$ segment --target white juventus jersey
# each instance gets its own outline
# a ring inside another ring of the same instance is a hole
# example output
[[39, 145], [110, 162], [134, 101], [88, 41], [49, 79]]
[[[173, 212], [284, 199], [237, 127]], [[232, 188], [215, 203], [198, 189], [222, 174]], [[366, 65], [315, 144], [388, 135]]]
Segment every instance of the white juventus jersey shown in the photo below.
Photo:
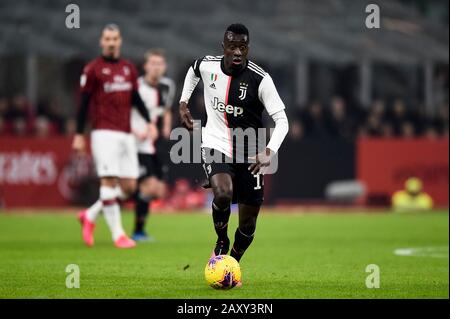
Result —
[[[228, 156], [233, 158], [233, 151], [236, 147], [230, 133], [230, 128], [252, 128], [256, 130], [263, 127], [262, 122], [262, 113], [265, 108], [270, 116], [285, 109], [284, 105], [269, 74], [256, 64], [249, 60], [245, 68], [237, 73], [225, 74], [223, 67], [223, 56], [206, 56], [195, 61], [191, 67], [197, 79], [202, 79], [204, 86], [204, 101], [208, 120], [202, 130], [202, 147], [215, 149]], [[192, 92], [185, 94], [184, 90], [181, 100], [187, 102]]]
[[[173, 89], [174, 88], [169, 86], [168, 80], [161, 81], [157, 86], [152, 86], [147, 83], [143, 77], [138, 77], [139, 93], [148, 110], [153, 123], [158, 123], [159, 118], [163, 115], [167, 108], [170, 108], [172, 103], [171, 97]], [[148, 125], [144, 119], [136, 109], [132, 107], [131, 120], [131, 124], [132, 132], [140, 134], [147, 133]], [[142, 140], [136, 138], [138, 153], [150, 154], [154, 154], [156, 150], [155, 149], [154, 142], [149, 138]]]

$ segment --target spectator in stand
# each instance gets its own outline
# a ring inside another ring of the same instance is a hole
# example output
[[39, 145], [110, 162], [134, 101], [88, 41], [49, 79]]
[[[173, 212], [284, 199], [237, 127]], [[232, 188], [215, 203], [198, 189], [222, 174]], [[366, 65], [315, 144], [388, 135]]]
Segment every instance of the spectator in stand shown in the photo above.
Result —
[[449, 128], [449, 106], [448, 102], [443, 104], [438, 108], [438, 112], [437, 116], [433, 121], [433, 125], [438, 132], [443, 135], [448, 136]]
[[435, 127], [431, 125], [429, 125], [424, 129], [423, 136], [429, 139], [434, 139], [438, 138], [440, 134], [439, 133]]
[[76, 120], [73, 118], [71, 118], [66, 121], [65, 120], [64, 129], [64, 134], [67, 136], [73, 136], [76, 132]]
[[330, 136], [329, 126], [326, 119], [324, 112], [323, 107], [321, 103], [317, 101], [311, 103], [307, 111], [303, 116], [303, 122], [305, 125], [305, 136], [309, 138], [329, 138]]
[[414, 138], [415, 136], [416, 129], [415, 128], [413, 122], [409, 121], [404, 121], [401, 125], [401, 137], [406, 138]]
[[[396, 99], [393, 104], [392, 109], [390, 113], [390, 120], [393, 126], [394, 131], [396, 136], [403, 136], [405, 132], [404, 131], [403, 129], [405, 122], [411, 122], [411, 119], [404, 102], [402, 99]], [[408, 134], [410, 133], [409, 131]]]
[[32, 125], [32, 116], [31, 107], [25, 95], [21, 94], [16, 94], [12, 99], [7, 112], [6, 113], [6, 119], [7, 123], [11, 126], [10, 130], [13, 135], [20, 136], [26, 136], [30, 133], [30, 129]]
[[1, 118], [5, 118], [7, 113], [9, 109], [8, 99], [5, 97], [0, 97], [0, 116]]
[[385, 121], [386, 119], [386, 108], [384, 100], [378, 99], [373, 102], [370, 112], [379, 118], [380, 120]]
[[23, 137], [28, 135], [29, 129], [27, 121], [26, 122], [25, 118], [19, 117], [15, 119], [14, 119], [12, 123], [12, 131], [13, 135], [20, 137]]
[[51, 131], [54, 131], [58, 133], [63, 133], [65, 126], [65, 119], [61, 113], [62, 107], [58, 103], [56, 99], [50, 99], [50, 101], [48, 104], [45, 100], [40, 102], [38, 108], [38, 115], [46, 117], [50, 122], [49, 126], [50, 124]]
[[379, 137], [383, 136], [383, 124], [380, 117], [373, 113], [369, 113], [369, 115], [365, 124], [361, 127], [360, 131], [360, 135], [364, 136], [375, 137]]
[[301, 140], [304, 136], [304, 128], [303, 124], [300, 119], [295, 119], [295, 118], [291, 121], [290, 126], [289, 133], [288, 138], [289, 138], [295, 141]]
[[6, 131], [6, 127], [5, 123], [3, 119], [4, 118], [0, 116], [0, 136], [3, 135], [7, 133]]
[[31, 111], [31, 107], [25, 95], [21, 94], [16, 94], [12, 99], [11, 104], [9, 110], [6, 115], [7, 119], [11, 120], [22, 119], [26, 121], [30, 120], [32, 116]]
[[3, 135], [8, 133], [8, 130], [6, 120], [6, 114], [8, 111], [9, 106], [8, 104], [8, 100], [4, 97], [0, 97], [0, 135]]
[[394, 130], [392, 126], [389, 122], [384, 122], [383, 124], [382, 122], [381, 133], [382, 137], [387, 138], [395, 137], [394, 136]]
[[49, 119], [44, 116], [40, 116], [38, 117], [37, 117], [35, 122], [34, 125], [34, 135], [39, 138], [45, 138], [49, 136], [51, 131]]
[[354, 137], [354, 123], [352, 118], [348, 115], [347, 110], [347, 106], [345, 100], [340, 97], [336, 96], [332, 98], [330, 108], [329, 129], [333, 137], [341, 138], [350, 139]]
[[393, 130], [392, 124], [387, 120], [385, 104], [383, 100], [378, 99], [374, 101], [369, 110], [367, 117], [359, 131], [359, 134], [363, 136], [378, 137], [390, 137], [394, 135]]

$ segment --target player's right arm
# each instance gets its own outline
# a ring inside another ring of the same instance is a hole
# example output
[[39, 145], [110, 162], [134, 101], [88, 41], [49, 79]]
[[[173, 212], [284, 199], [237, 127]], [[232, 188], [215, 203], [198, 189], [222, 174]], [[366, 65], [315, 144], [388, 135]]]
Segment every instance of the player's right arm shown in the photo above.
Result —
[[95, 88], [95, 73], [94, 69], [91, 65], [87, 65], [84, 69], [80, 79], [80, 83], [81, 97], [76, 120], [77, 124], [76, 129], [76, 133], [73, 140], [72, 147], [75, 151], [80, 152], [84, 152], [86, 144], [84, 136], [84, 132], [86, 124], [91, 97]]
[[171, 130], [172, 128], [172, 109], [174, 97], [175, 96], [176, 86], [173, 80], [166, 78], [161, 79], [162, 84], [164, 82], [169, 87], [166, 99], [164, 102], [165, 106], [165, 110], [163, 116], [163, 127], [162, 132], [165, 139], [169, 139]]
[[200, 65], [201, 59], [195, 61], [193, 65], [190, 66], [185, 78], [182, 93], [180, 100], [179, 112], [182, 125], [189, 130], [193, 130], [193, 119], [191, 115], [189, 110], [188, 105], [189, 100], [201, 77], [199, 69]]

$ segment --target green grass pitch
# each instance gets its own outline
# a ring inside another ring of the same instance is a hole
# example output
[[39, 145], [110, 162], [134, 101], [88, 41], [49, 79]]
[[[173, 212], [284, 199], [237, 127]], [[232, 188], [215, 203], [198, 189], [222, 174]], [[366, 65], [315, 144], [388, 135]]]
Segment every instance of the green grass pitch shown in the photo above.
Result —
[[[206, 285], [203, 272], [215, 239], [211, 218], [208, 214], [155, 214], [150, 217], [149, 230], [158, 240], [154, 243], [145, 243], [132, 250], [118, 250], [113, 247], [104, 219], [100, 218], [96, 231], [96, 245], [90, 249], [82, 244], [79, 225], [74, 214], [10, 214], [0, 211], [0, 298], [449, 298], [449, 216], [447, 211], [418, 214], [360, 213], [289, 214], [278, 211], [260, 214], [255, 240], [242, 260], [243, 286], [227, 291], [216, 291]], [[400, 256], [393, 254], [396, 248], [430, 247], [439, 251], [438, 256]], [[379, 265], [381, 288], [369, 290], [364, 283], [368, 274], [364, 270], [369, 263]], [[65, 287], [66, 275], [65, 269], [68, 264], [77, 264], [80, 268], [80, 289], [69, 289]], [[132, 214], [124, 214], [124, 224], [129, 232], [132, 224]], [[233, 235], [237, 222], [237, 216], [232, 214], [229, 232]]]

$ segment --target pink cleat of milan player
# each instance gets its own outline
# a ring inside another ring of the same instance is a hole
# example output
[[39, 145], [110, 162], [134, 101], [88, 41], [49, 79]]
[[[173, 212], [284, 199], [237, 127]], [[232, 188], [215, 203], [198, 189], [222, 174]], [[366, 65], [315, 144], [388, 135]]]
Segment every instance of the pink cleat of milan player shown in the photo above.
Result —
[[118, 248], [132, 248], [136, 246], [136, 242], [125, 235], [121, 235], [115, 242], [115, 246]]
[[95, 228], [95, 224], [89, 221], [86, 217], [87, 210], [83, 210], [78, 214], [78, 218], [82, 226], [82, 236], [83, 240], [88, 247], [90, 247], [94, 245], [94, 238], [93, 233]]

